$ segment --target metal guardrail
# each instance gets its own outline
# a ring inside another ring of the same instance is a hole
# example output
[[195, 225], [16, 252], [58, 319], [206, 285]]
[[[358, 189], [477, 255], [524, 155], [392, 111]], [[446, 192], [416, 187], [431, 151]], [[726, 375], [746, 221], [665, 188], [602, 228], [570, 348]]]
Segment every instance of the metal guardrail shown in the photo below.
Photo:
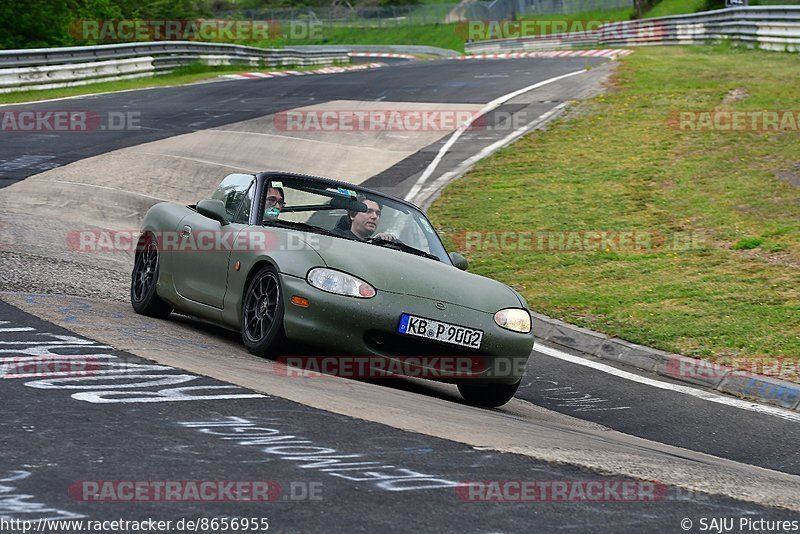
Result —
[[158, 72], [165, 72], [197, 62], [213, 65], [238, 65], [267, 68], [290, 65], [299, 66], [332, 64], [336, 62], [350, 62], [346, 49], [305, 50], [285, 49], [266, 49], [236, 45], [196, 42], [167, 41], [160, 42], [38, 49], [0, 50], [0, 93], [74, 86], [92, 83], [150, 76]]
[[465, 48], [468, 54], [477, 54], [522, 51], [551, 50], [567, 48], [605, 46], [685, 45], [710, 43], [728, 40], [735, 44], [775, 51], [800, 52], [800, 6], [755, 6], [731, 8], [691, 14], [611, 23], [605, 24], [593, 31], [481, 41], [467, 44]]

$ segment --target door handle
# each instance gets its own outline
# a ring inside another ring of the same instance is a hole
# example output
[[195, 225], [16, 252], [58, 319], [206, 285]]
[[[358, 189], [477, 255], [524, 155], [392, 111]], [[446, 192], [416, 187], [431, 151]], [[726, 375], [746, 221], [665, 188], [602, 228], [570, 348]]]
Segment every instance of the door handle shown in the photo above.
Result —
[[186, 225], [185, 225], [182, 230], [181, 235], [183, 238], [187, 238], [191, 236], [192, 230], [190, 226]]

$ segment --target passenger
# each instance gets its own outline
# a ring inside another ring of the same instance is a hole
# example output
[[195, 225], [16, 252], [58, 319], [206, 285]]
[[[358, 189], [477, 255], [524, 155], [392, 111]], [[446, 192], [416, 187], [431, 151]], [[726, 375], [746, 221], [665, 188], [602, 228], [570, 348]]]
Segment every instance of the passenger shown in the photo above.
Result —
[[264, 218], [275, 218], [279, 216], [281, 211], [285, 206], [284, 193], [282, 187], [268, 187], [266, 196]]

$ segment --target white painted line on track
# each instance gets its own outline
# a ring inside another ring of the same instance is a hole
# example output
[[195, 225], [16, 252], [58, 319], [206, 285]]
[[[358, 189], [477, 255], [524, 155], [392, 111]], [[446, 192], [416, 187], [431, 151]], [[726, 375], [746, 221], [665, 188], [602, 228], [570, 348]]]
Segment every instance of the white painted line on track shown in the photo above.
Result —
[[[290, 139], [306, 141], [319, 144], [342, 146], [341, 141], [327, 141], [316, 139], [307, 138], [289, 135], [288, 132], [281, 134], [261, 132], [257, 132], [242, 130], [227, 130], [219, 128], [213, 128], [202, 131], [208, 132], [238, 134], [240, 135], [244, 134], [248, 135], [269, 137], [281, 139]], [[386, 149], [371, 147], [365, 147], [361, 146], [359, 150], [368, 151], [373, 151], [381, 153], [385, 152]], [[302, 108], [294, 108], [296, 110]]]
[[[57, 183], [102, 189], [138, 196], [162, 202], [168, 201], [165, 199], [133, 191], [97, 184], [84, 183], [64, 180], [53, 180], [53, 183]], [[0, 332], [7, 331], [0, 328]]]
[[478, 113], [474, 115], [455, 131], [439, 151], [434, 159], [428, 166], [404, 198], [408, 201], [412, 201], [416, 196], [433, 173], [447, 152], [461, 136], [466, 130], [470, 128], [474, 120], [495, 109], [507, 101], [527, 92], [555, 82], [560, 80], [586, 72], [587, 68], [576, 71], [541, 81], [523, 88], [504, 95], [486, 104]]
[[418, 205], [422, 205], [426, 201], [439, 189], [445, 185], [452, 179], [465, 173], [477, 162], [487, 157], [496, 151], [510, 144], [514, 141], [550, 119], [554, 114], [558, 113], [566, 107], [568, 103], [564, 102], [552, 108], [529, 123], [515, 130], [505, 137], [485, 147], [478, 153], [465, 160], [453, 170], [444, 173], [433, 182], [427, 185], [418, 193], [416, 198], [411, 201]]
[[[35, 329], [32, 327], [23, 327], [5, 326], [0, 328], [0, 332], [15, 332], [32, 331]], [[11, 321], [0, 321], [0, 325], [9, 325]]]
[[737, 408], [777, 417], [795, 422], [800, 422], [800, 414], [777, 407], [768, 406], [681, 385], [664, 382], [645, 377], [598, 362], [572, 355], [552, 347], [536, 342], [533, 350], [555, 358], [594, 369], [624, 379], [641, 383], [649, 386], [693, 396], [700, 399]]
[[224, 167], [241, 170], [247, 173], [257, 172], [252, 169], [214, 161], [186, 156], [183, 156], [165, 153], [147, 152], [140, 152], [144, 154], [165, 157], [197, 162], [199, 163]]

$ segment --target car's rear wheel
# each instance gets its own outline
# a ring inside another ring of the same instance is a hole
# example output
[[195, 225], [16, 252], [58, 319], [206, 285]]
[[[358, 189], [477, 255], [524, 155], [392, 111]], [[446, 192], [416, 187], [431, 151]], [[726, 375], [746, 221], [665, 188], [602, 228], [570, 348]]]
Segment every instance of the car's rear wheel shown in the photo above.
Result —
[[157, 242], [152, 236], [147, 236], [140, 251], [137, 253], [132, 274], [130, 298], [133, 309], [139, 314], [159, 318], [165, 318], [170, 315], [173, 309], [159, 297], [156, 290], [159, 274], [159, 258]]
[[284, 306], [279, 278], [275, 270], [268, 266], [259, 270], [250, 282], [245, 294], [242, 313], [242, 335], [244, 344], [252, 354], [260, 356], [275, 356], [284, 344], [285, 336], [283, 325], [284, 311]]
[[513, 384], [487, 383], [477, 384], [479, 383], [472, 384], [468, 382], [459, 382], [458, 387], [459, 391], [464, 399], [469, 403], [485, 407], [497, 407], [505, 404], [513, 398], [521, 383], [521, 379]]

